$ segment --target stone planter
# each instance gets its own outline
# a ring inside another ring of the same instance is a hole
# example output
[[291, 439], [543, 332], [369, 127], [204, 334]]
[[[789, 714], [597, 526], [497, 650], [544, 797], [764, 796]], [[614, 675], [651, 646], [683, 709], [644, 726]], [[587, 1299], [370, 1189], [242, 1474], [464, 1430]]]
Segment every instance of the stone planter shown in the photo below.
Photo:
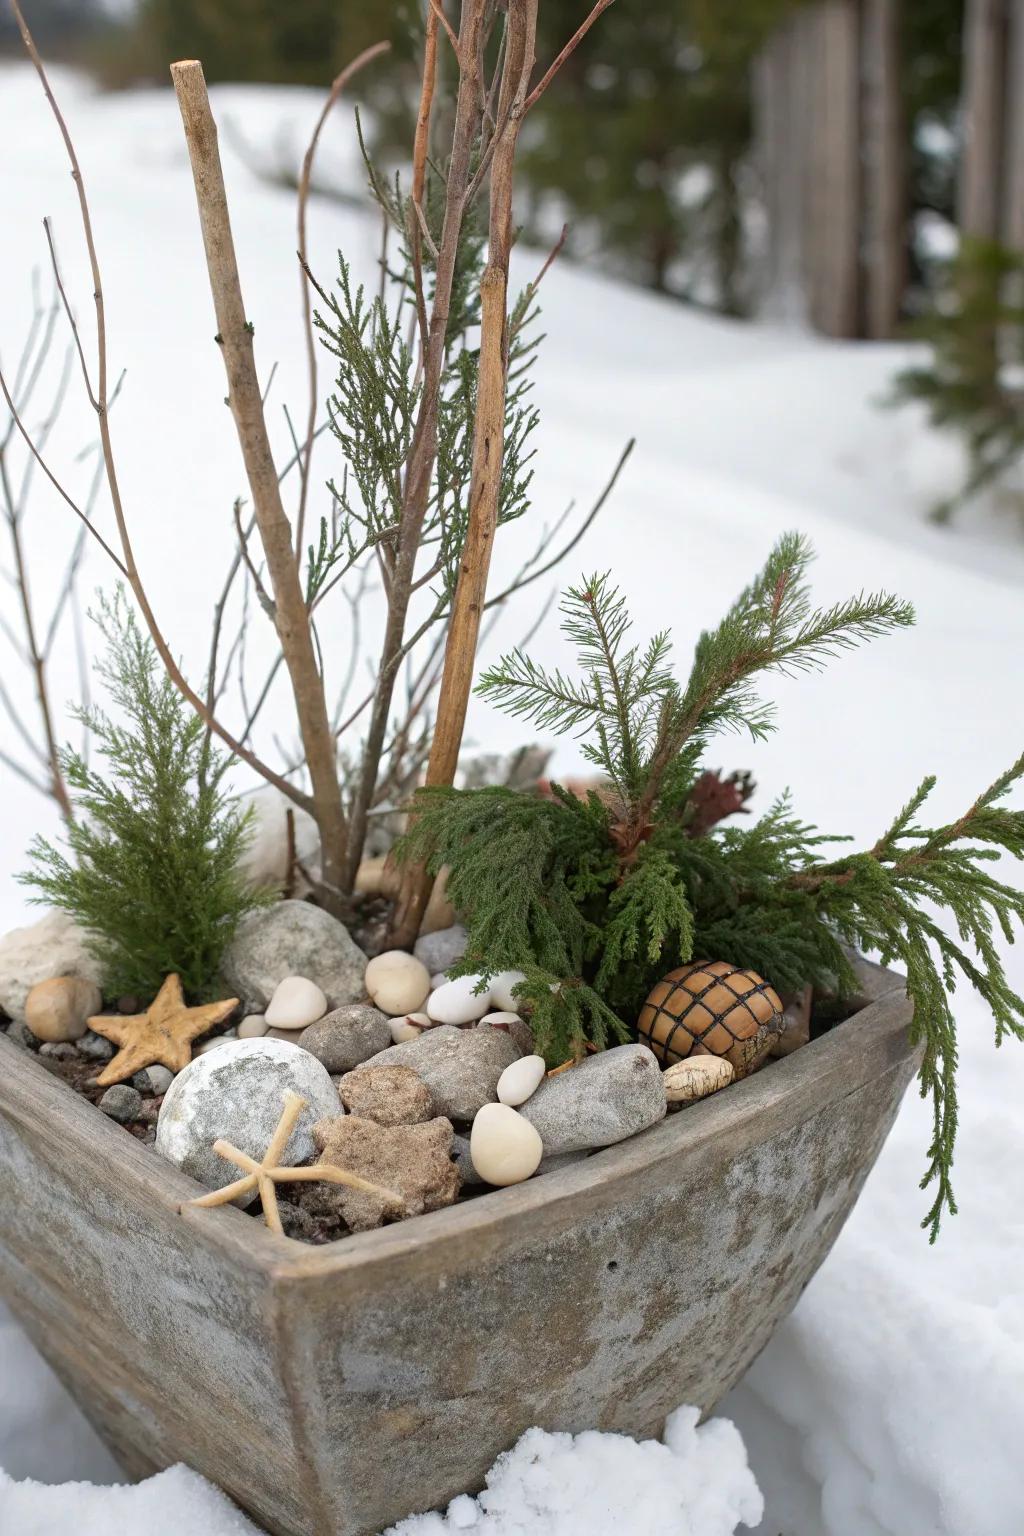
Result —
[[276, 1536], [363, 1536], [480, 1484], [493, 1459], [528, 1426], [659, 1434], [666, 1411], [685, 1401], [710, 1410], [745, 1371], [834, 1243], [888, 1132], [918, 1060], [906, 1036], [911, 1013], [899, 976], [865, 965], [863, 998], [854, 1016], [804, 1049], [632, 1139], [560, 1172], [401, 1224], [317, 1248], [274, 1236], [241, 1210], [182, 1208], [198, 1187], [55, 1080], [34, 1058], [0, 1038], [0, 1289], [38, 1346], [133, 1477], [183, 1460], [217, 1483]]

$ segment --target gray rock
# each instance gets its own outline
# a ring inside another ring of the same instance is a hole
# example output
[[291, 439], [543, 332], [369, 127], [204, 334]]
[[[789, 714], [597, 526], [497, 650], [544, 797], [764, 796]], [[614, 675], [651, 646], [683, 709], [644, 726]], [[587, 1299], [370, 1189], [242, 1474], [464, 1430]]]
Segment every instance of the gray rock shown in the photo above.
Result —
[[441, 1026], [425, 1031], [418, 1039], [391, 1046], [373, 1058], [373, 1067], [400, 1065], [412, 1068], [431, 1091], [437, 1115], [461, 1122], [471, 1121], [483, 1104], [496, 1101], [497, 1083], [502, 1071], [522, 1054], [510, 1035], [490, 1028], [463, 1029], [453, 1026]]
[[463, 925], [456, 924], [420, 937], [414, 945], [414, 955], [423, 962], [432, 976], [445, 971], [464, 955], [469, 935]]
[[44, 1042], [39, 1048], [39, 1055], [59, 1059], [75, 1059], [79, 1056], [74, 1046], [69, 1042], [61, 1041], [59, 1042]]
[[102, 1062], [110, 1061], [115, 1053], [116, 1048], [112, 1042], [92, 1031], [89, 1031], [75, 1043], [79, 1054], [91, 1060]]
[[390, 1021], [385, 1014], [368, 1004], [352, 1004], [336, 1009], [296, 1035], [297, 1043], [316, 1057], [332, 1075], [349, 1072], [391, 1045]]
[[561, 1169], [586, 1160], [589, 1155], [589, 1151], [577, 1151], [543, 1157], [533, 1177], [537, 1177], [556, 1172]]
[[145, 1095], [155, 1096], [164, 1094], [169, 1088], [174, 1076], [170, 1070], [161, 1064], [154, 1064], [134, 1074], [131, 1080], [133, 1086], [141, 1093]]
[[[345, 1113], [328, 1072], [316, 1058], [295, 1044], [265, 1037], [235, 1042], [232, 1046], [198, 1055], [176, 1076], [162, 1103], [157, 1126], [156, 1151], [208, 1188], [220, 1188], [241, 1176], [238, 1169], [213, 1151], [213, 1141], [222, 1137], [256, 1159], [262, 1158], [280, 1118], [286, 1089], [292, 1089], [307, 1101], [281, 1160], [296, 1166], [315, 1155], [312, 1126], [319, 1119]], [[239, 1198], [238, 1204], [251, 1204], [254, 1193]]]
[[25, 1000], [30, 989], [39, 982], [61, 976], [84, 978], [98, 984], [102, 982], [102, 967], [86, 946], [87, 932], [62, 910], [52, 910], [36, 923], [10, 931], [0, 941], [0, 1007], [13, 1019], [25, 1023]]
[[463, 1186], [481, 1186], [484, 1182], [476, 1171], [471, 1155], [469, 1138], [457, 1134], [453, 1136], [452, 1147], [452, 1156], [460, 1173]]
[[362, 1000], [366, 995], [363, 981], [367, 960], [342, 923], [321, 909], [303, 901], [284, 900], [243, 917], [222, 960], [223, 975], [232, 992], [241, 999], [248, 1013], [264, 1013], [276, 986], [288, 976], [302, 976], [316, 983], [325, 994], [332, 1009]]
[[137, 1119], [142, 1108], [142, 1097], [134, 1087], [123, 1083], [112, 1086], [106, 1090], [98, 1102], [98, 1109], [120, 1124], [127, 1124]]
[[[17, 1020], [12, 1020], [6, 1030], [6, 1039], [26, 1050], [37, 1051], [41, 1050], [41, 1044], [24, 1023]], [[111, 1056], [114, 1049], [111, 1045]]]
[[491, 1024], [487, 1018], [481, 1019], [478, 1027], [499, 1029], [511, 1035], [522, 1054], [529, 1055], [535, 1053], [535, 1047], [533, 1031], [529, 1022], [517, 1015], [504, 1022]]
[[519, 1111], [540, 1133], [547, 1157], [615, 1144], [664, 1118], [667, 1108], [661, 1070], [653, 1053], [643, 1044], [628, 1044], [592, 1055], [576, 1066], [553, 1077], [546, 1078]]

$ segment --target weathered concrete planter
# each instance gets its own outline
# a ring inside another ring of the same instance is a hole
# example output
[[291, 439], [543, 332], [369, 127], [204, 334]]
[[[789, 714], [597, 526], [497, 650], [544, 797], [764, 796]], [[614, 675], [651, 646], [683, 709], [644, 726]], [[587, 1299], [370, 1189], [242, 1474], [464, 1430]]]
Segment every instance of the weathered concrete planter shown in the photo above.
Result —
[[184, 1460], [219, 1484], [277, 1536], [362, 1536], [479, 1484], [495, 1456], [529, 1426], [659, 1433], [665, 1413], [683, 1401], [710, 1409], [744, 1372], [829, 1251], [878, 1153], [918, 1060], [906, 1037], [911, 1010], [898, 976], [864, 967], [864, 1006], [850, 1021], [765, 1071], [572, 1168], [412, 1221], [317, 1249], [274, 1236], [240, 1210], [181, 1208], [198, 1187], [58, 1083], [32, 1058], [0, 1037], [0, 1291], [132, 1475]]

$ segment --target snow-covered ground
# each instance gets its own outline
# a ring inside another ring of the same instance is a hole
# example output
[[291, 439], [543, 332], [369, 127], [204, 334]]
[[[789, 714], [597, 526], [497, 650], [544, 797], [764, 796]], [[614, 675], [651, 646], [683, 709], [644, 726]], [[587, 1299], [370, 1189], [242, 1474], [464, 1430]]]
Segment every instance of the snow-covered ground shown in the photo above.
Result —
[[[939, 772], [936, 815], [958, 812], [1022, 749], [1020, 659], [1024, 652], [1024, 536], [995, 509], [950, 532], [926, 525], [925, 510], [961, 473], [957, 452], [930, 434], [917, 414], [879, 409], [904, 347], [829, 344], [795, 333], [711, 319], [558, 265], [543, 284], [546, 341], [536, 394], [544, 414], [535, 485], [538, 518], [555, 518], [572, 496], [587, 507], [631, 433], [639, 444], [613, 500], [564, 574], [612, 567], [644, 629], [673, 625], [681, 655], [748, 577], [781, 530], [798, 526], [815, 541], [823, 597], [884, 584], [916, 602], [918, 629], [839, 661], [826, 676], [778, 686], [779, 734], [755, 749], [735, 738], [721, 741], [720, 763], [754, 770], [761, 804], [790, 784], [803, 817], [870, 842], [927, 771]], [[1024, 1416], [1024, 1225], [1017, 1196], [1024, 1053], [1010, 1045], [995, 1054], [985, 1014], [966, 995], [960, 1002], [963, 1104], [956, 1186], [962, 1210], [932, 1250], [916, 1224], [927, 1203], [917, 1188], [929, 1126], [925, 1106], [910, 1096], [853, 1217], [796, 1310], [720, 1411], [739, 1428], [766, 1505], [762, 1536], [1019, 1536], [1024, 1516], [1016, 1427]], [[63, 73], [58, 78], [89, 183], [107, 292], [113, 370], [128, 369], [113, 424], [138, 559], [173, 647], [199, 676], [209, 613], [232, 542], [230, 506], [243, 481], [224, 393], [187, 162], [169, 92], [98, 99]], [[463, 1529], [489, 1536], [724, 1536], [757, 1509], [738, 1445], [723, 1424], [695, 1433], [685, 1414], [675, 1421], [669, 1447], [533, 1441], [494, 1475], [491, 1494], [408, 1528], [419, 1536]], [[21, 1487], [16, 1480], [113, 1482], [117, 1471], [17, 1330], [8, 1320], [0, 1331], [0, 1532], [21, 1536], [147, 1528], [210, 1536], [250, 1530], [214, 1493], [180, 1470], [134, 1493]], [[47, 264], [40, 219], [53, 215], [64, 270], [88, 334], [91, 304], [68, 169], [34, 78], [20, 66], [0, 69], [2, 256], [0, 355], [10, 367], [27, 321], [30, 270]], [[273, 398], [305, 414], [291, 197], [259, 182], [226, 142], [225, 158], [241, 272], [262, 369], [279, 363]], [[281, 128], [298, 148], [319, 104], [312, 93], [221, 89], [213, 103], [252, 143], [272, 145]], [[50, 808], [3, 768], [0, 927], [25, 920], [24, 894], [14, 881], [30, 830], [55, 828]], [[339, 244], [369, 283], [379, 234], [377, 219], [319, 200], [312, 207], [312, 266], [329, 282]], [[65, 507], [41, 489], [28, 527], [34, 584], [41, 600], [57, 588], [72, 529]], [[92, 435], [75, 386], [53, 453], [79, 486], [78, 451]], [[343, 112], [326, 140], [322, 170], [355, 186], [351, 123]], [[476, 704], [469, 733], [484, 748], [513, 745], [515, 724]], [[497, 563], [509, 571], [537, 537], [525, 526], [507, 532]], [[550, 661], [566, 659], [553, 614], [532, 643]], [[500, 624], [488, 646], [515, 641], [530, 621], [521, 614]], [[74, 691], [70, 654], [55, 663], [55, 697]], [[4, 659], [4, 682], [28, 708], [28, 682]], [[324, 645], [340, 669], [348, 634], [339, 621]], [[98, 555], [90, 555], [85, 589], [111, 580]], [[523, 253], [517, 275], [532, 277], [539, 258]], [[1024, 989], [1024, 963], [1011, 956], [1010, 979]], [[319, 461], [324, 479], [335, 466], [326, 440]]]

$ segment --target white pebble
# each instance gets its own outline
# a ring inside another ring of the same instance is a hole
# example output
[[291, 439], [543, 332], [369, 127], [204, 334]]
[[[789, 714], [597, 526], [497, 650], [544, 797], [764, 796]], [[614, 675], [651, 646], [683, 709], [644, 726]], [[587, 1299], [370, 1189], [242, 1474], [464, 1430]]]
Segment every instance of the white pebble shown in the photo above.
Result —
[[452, 1025], [466, 1025], [478, 1020], [491, 1008], [491, 991], [487, 987], [478, 994], [473, 991], [481, 982], [481, 975], [469, 975], [446, 982], [430, 995], [427, 1004], [427, 1011], [431, 1020], [436, 1023]]
[[525, 972], [517, 970], [508, 970], [497, 974], [492, 978], [490, 983], [492, 1000], [496, 1008], [514, 1012], [519, 1006], [519, 1002], [513, 995], [513, 989], [517, 984], [526, 980]]
[[307, 978], [299, 976], [285, 977], [277, 986], [263, 1016], [268, 1027], [289, 1030], [303, 1029], [321, 1018], [328, 1010], [327, 998], [319, 986]]
[[506, 1025], [514, 1023], [524, 1023], [522, 1016], [516, 1013], [507, 1011], [494, 1011], [487, 1014], [479, 1020], [480, 1024], [499, 1025]]
[[236, 1037], [232, 1035], [220, 1035], [211, 1037], [192, 1047], [193, 1057], [204, 1054], [220, 1047], [239, 1043]]
[[544, 1058], [538, 1055], [528, 1055], [512, 1063], [502, 1072], [497, 1085], [497, 1097], [502, 1104], [514, 1107], [525, 1103], [536, 1090], [546, 1075], [546, 1064]]
[[238, 1026], [238, 1038], [258, 1038], [267, 1034], [269, 1028], [265, 1016], [258, 1014], [246, 1016]]
[[430, 1027], [430, 1020], [426, 1014], [418, 1012], [389, 1020], [392, 1040], [396, 1044], [400, 1044], [416, 1038], [422, 1033], [424, 1028]]
[[448, 980], [447, 972], [439, 972], [431, 977], [431, 989], [436, 990], [445, 984]]
[[413, 955], [401, 950], [394, 950], [378, 955], [369, 962], [365, 975], [365, 987], [374, 1004], [382, 1011], [394, 1017], [419, 1009], [426, 999], [430, 989], [430, 974], [425, 965]]
[[516, 1184], [529, 1178], [537, 1169], [543, 1155], [543, 1144], [537, 1130], [510, 1106], [500, 1103], [487, 1103], [479, 1110], [473, 1123], [470, 1141], [470, 1153], [475, 1170], [486, 1183], [500, 1187]]

